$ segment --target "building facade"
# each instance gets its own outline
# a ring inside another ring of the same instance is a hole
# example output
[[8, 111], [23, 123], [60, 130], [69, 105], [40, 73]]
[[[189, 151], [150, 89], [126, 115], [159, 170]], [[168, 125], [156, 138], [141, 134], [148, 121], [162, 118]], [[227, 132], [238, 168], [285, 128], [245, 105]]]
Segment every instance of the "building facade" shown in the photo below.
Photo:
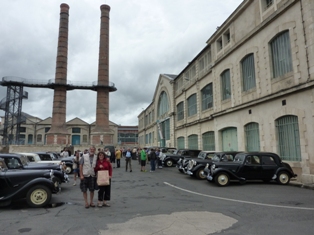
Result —
[[[153, 133], [158, 132], [158, 126], [159, 114], [162, 113], [163, 120], [169, 120], [169, 140], [159, 142], [156, 133], [150, 145], [184, 147], [220, 151], [234, 150], [245, 151], [271, 151], [279, 154], [283, 160], [287, 161], [298, 175], [298, 181], [305, 183], [314, 183], [314, 156], [313, 152], [314, 130], [313, 116], [314, 82], [314, 0], [244, 0], [207, 41], [206, 47], [169, 83], [169, 88], [163, 89], [159, 78], [152, 104], [139, 115], [139, 133], [141, 144], [147, 145], [146, 136], [148, 132]], [[162, 112], [163, 97], [166, 97], [168, 108], [166, 112]], [[156, 110], [150, 122], [144, 122], [152, 111]]]
[[[11, 145], [18, 145], [23, 146], [27, 145], [36, 148], [36, 146], [47, 146], [46, 140], [47, 134], [51, 127], [52, 118], [49, 117], [43, 120], [25, 113], [21, 113], [25, 120], [25, 122], [21, 124], [20, 131], [19, 142], [17, 143], [12, 142]], [[60, 146], [62, 147], [70, 145], [75, 146], [88, 146], [92, 144], [91, 139], [92, 131], [95, 126], [95, 122], [90, 124], [84, 121], [79, 118], [74, 118], [66, 123], [66, 131], [70, 139], [65, 143], [61, 143]], [[110, 129], [113, 134], [113, 146], [138, 146], [138, 140], [137, 136], [138, 128], [137, 126], [123, 126], [110, 122]], [[105, 145], [109, 143], [102, 143]], [[1, 130], [3, 127], [0, 126]], [[59, 151], [59, 144], [58, 149]]]

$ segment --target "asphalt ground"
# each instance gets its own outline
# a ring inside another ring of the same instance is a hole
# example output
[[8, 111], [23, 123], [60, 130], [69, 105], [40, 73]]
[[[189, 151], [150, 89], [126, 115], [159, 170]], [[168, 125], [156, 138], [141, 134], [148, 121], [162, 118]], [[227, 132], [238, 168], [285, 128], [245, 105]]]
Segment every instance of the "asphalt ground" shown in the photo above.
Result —
[[[126, 172], [122, 160], [122, 168], [113, 168], [112, 191], [110, 207], [94, 208], [85, 208], [83, 197], [78, 185], [73, 186], [73, 174], [69, 175], [71, 182], [62, 185], [61, 194], [53, 195], [51, 203], [48, 207], [36, 209], [28, 207], [24, 200], [4, 208], [0, 208], [0, 234], [43, 234], [47, 235], [54, 234], [73, 234], [78, 235], [82, 234], [131, 235], [152, 234], [160, 235], [183, 234], [195, 235], [212, 234], [228, 234], [232, 235], [241, 234], [313, 234], [314, 222], [314, 209], [313, 190], [308, 190], [309, 187], [292, 182], [289, 186], [283, 186], [272, 183], [266, 184], [259, 182], [253, 182], [242, 185], [233, 182], [227, 187], [219, 187], [204, 180], [202, 181], [180, 173], [175, 167], [158, 169], [154, 172], [141, 172], [137, 161], [132, 161], [133, 172]], [[97, 197], [95, 193], [94, 203], [97, 204]]]

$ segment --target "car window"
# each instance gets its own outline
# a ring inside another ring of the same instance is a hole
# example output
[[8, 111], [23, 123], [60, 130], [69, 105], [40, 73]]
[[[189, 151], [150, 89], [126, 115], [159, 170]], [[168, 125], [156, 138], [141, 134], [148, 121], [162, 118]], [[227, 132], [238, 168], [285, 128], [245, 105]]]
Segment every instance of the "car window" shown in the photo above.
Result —
[[218, 155], [214, 155], [212, 159], [214, 161], [220, 161], [220, 157]]
[[6, 164], [8, 168], [9, 169], [15, 169], [19, 168], [20, 165], [18, 160], [15, 158], [6, 158], [6, 160], [5, 158]]
[[28, 156], [28, 160], [31, 162], [35, 162], [35, 161], [34, 157], [30, 156]]
[[253, 156], [255, 155], [251, 156], [247, 156], [246, 161], [245, 163], [249, 164], [258, 165], [260, 164], [260, 158], [257, 156]]
[[214, 154], [209, 154], [211, 153], [207, 154], [205, 158], [208, 159], [212, 160], [214, 156]]
[[234, 161], [241, 162], [243, 162], [245, 157], [244, 155], [236, 155], [234, 159]]
[[274, 161], [273, 157], [269, 156], [262, 156], [262, 165], [276, 165], [275, 161]]

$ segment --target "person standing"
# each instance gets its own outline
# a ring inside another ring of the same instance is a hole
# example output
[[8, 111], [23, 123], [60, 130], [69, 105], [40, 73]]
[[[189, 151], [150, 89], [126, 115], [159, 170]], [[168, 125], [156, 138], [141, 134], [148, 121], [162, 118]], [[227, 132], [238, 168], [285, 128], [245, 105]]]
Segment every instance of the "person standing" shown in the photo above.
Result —
[[155, 163], [156, 161], [155, 165], [156, 169], [158, 169], [159, 163], [159, 157], [160, 151], [158, 147], [155, 152], [156, 154], [156, 159]]
[[108, 158], [107, 160], [106, 157], [107, 157], [104, 152], [99, 152], [97, 156], [96, 167], [95, 165], [94, 171], [95, 169], [95, 173], [97, 176], [97, 172], [100, 171], [108, 170], [109, 176], [109, 185], [102, 186], [98, 185], [99, 190], [98, 193], [98, 207], [103, 207], [101, 206], [110, 207], [110, 205], [105, 202], [110, 200], [111, 188], [112, 168], [112, 166]]
[[143, 148], [140, 153], [141, 163], [141, 172], [146, 172], [145, 166], [146, 166], [147, 159], [147, 155], [145, 150]]
[[74, 181], [73, 186], [77, 185], [76, 184], [76, 178], [79, 178], [80, 172], [79, 173], [80, 169], [79, 167], [80, 165], [80, 161], [81, 157], [80, 155], [80, 151], [75, 151], [75, 156], [73, 160], [73, 167]]
[[157, 159], [156, 153], [154, 149], [151, 149], [150, 154], [150, 163], [151, 167], [150, 172], [154, 172], [155, 170], [156, 159]]
[[[83, 193], [83, 195], [85, 203], [85, 208], [94, 207], [96, 206], [93, 202], [95, 186], [95, 173], [94, 168], [96, 164], [97, 155], [95, 154], [95, 150], [96, 150], [94, 146], [91, 146], [90, 149], [89, 153], [85, 154], [84, 153], [82, 157], [80, 160], [80, 180], [81, 178], [80, 188]], [[90, 203], [88, 203], [87, 189], [90, 193]]]
[[117, 168], [120, 168], [120, 161], [122, 153], [122, 151], [117, 148], [115, 154], [116, 160]]
[[132, 172], [132, 167], [131, 163], [132, 157], [132, 153], [129, 148], [128, 150], [127, 148], [126, 154], [125, 152], [126, 164], [126, 173], [128, 169], [128, 164], [130, 167], [130, 172]]

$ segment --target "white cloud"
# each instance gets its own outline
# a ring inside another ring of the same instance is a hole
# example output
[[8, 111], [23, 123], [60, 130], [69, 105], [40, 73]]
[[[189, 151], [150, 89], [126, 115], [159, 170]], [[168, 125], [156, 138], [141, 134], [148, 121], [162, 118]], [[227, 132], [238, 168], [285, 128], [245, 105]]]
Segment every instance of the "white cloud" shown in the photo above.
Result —
[[[106, 0], [68, 0], [66, 4], [70, 5], [69, 16], [68, 69], [67, 79], [73, 81], [96, 81], [98, 72], [98, 59], [100, 24], [100, 5], [107, 4], [111, 7], [110, 16], [110, 61], [109, 80], [115, 84], [118, 90], [110, 95], [110, 120], [115, 123], [123, 125], [137, 125], [137, 115], [151, 103], [159, 75], [163, 73], [179, 74], [188, 63], [205, 47], [207, 39], [215, 32], [217, 26], [221, 25], [242, 1], [238, 0], [226, 0], [222, 1], [208, 0], [200, 0], [196, 1], [188, 0]], [[60, 5], [64, 1], [48, 0], [4, 0], [1, 5], [0, 12], [2, 16], [0, 44], [0, 76], [16, 76], [31, 79], [49, 80], [55, 77], [55, 71], [59, 21]], [[89, 123], [95, 121], [96, 105], [96, 93], [92, 91], [86, 91], [76, 90], [67, 92], [67, 120], [77, 117]], [[52, 115], [53, 90], [47, 89], [25, 88], [29, 93], [29, 99], [23, 101], [22, 111], [44, 119]], [[6, 93], [6, 87], [0, 87], [0, 99], [4, 98]], [[4, 115], [4, 111], [0, 111], [0, 115]]]

